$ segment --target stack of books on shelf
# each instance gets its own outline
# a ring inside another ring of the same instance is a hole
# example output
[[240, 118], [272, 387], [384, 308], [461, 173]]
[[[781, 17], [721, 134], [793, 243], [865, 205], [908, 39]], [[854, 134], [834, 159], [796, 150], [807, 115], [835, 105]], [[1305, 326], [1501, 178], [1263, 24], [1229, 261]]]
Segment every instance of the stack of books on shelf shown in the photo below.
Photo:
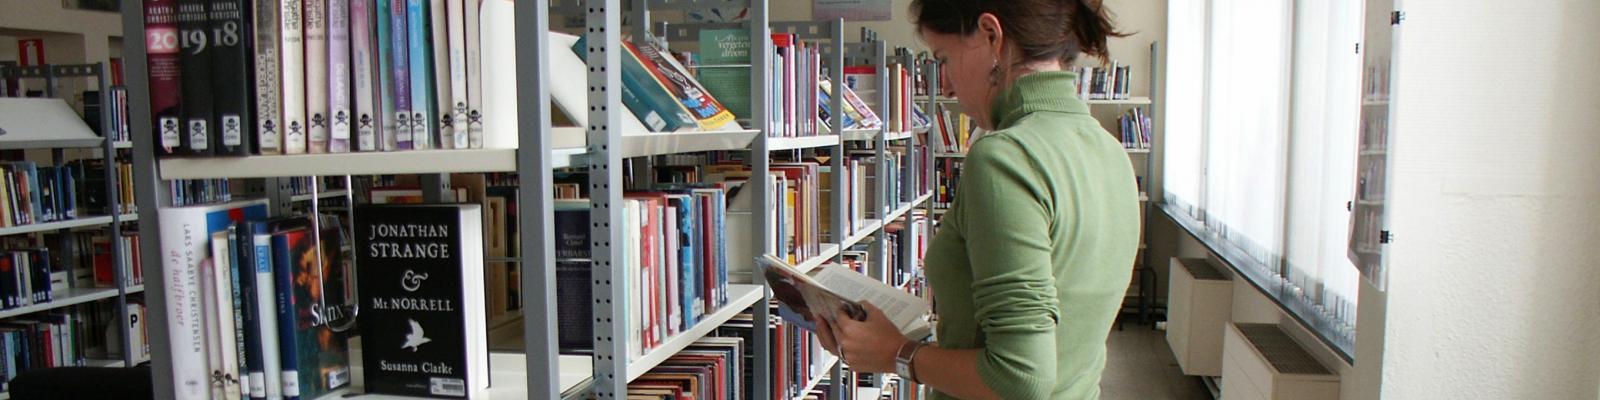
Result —
[[[131, 128], [128, 123], [128, 101], [126, 88], [122, 86], [114, 86], [110, 88], [109, 105], [102, 105], [102, 99], [99, 91], [84, 91], [83, 96], [83, 110], [85, 123], [98, 134], [109, 139], [115, 143], [125, 143], [131, 141]], [[102, 120], [108, 116], [111, 124], [109, 134], [103, 132]]]
[[85, 183], [80, 167], [74, 165], [54, 166], [41, 166], [29, 161], [0, 162], [0, 179], [4, 179], [0, 186], [0, 217], [0, 226], [16, 226], [45, 223], [79, 218], [79, 194]]
[[1101, 67], [1077, 67], [1072, 70], [1077, 76], [1076, 84], [1079, 98], [1087, 100], [1130, 100], [1131, 80], [1131, 66], [1122, 64], [1113, 60], [1109, 66]]
[[[52, 258], [49, 249], [40, 247], [28, 248], [31, 238], [7, 237], [6, 250], [0, 251], [0, 309], [13, 309], [51, 302], [56, 296], [57, 289], [66, 290], [66, 273], [62, 271], [59, 277], [55, 275], [58, 269], [51, 266]], [[16, 246], [18, 241], [22, 242], [22, 247]]]
[[1118, 124], [1120, 135], [1119, 139], [1124, 148], [1135, 150], [1150, 150], [1150, 138], [1152, 127], [1151, 119], [1144, 107], [1134, 107], [1118, 117]]
[[807, 110], [820, 110], [818, 102], [820, 95], [813, 93], [822, 85], [820, 49], [815, 44], [799, 40], [798, 35], [785, 33], [773, 33], [772, 42], [776, 55], [768, 58], [772, 63], [771, 69], [773, 79], [770, 93], [774, 95], [775, 102], [770, 125], [775, 127], [770, 136], [781, 137], [815, 136], [824, 134], [816, 114]]
[[167, 196], [172, 200], [174, 206], [184, 206], [221, 203], [229, 202], [233, 200], [230, 180], [224, 179], [201, 179], [199, 180], [176, 180], [166, 181], [168, 190]]
[[952, 109], [940, 103], [936, 108], [936, 114], [934, 120], [934, 130], [937, 136], [930, 139], [930, 146], [933, 151], [940, 154], [964, 154], [974, 137], [980, 134], [976, 121], [972, 119], [966, 114]]
[[747, 345], [742, 337], [703, 337], [628, 384], [629, 398], [672, 400], [683, 399], [745, 399], [749, 384], [745, 378], [750, 361], [746, 358]]
[[44, 313], [31, 314], [25, 317], [7, 320], [0, 324], [0, 382], [8, 392], [10, 381], [20, 373], [39, 369], [85, 365], [88, 358], [85, 351], [91, 341], [97, 342], [102, 339], [89, 336], [89, 323], [81, 316], [73, 313], [52, 311]]
[[[122, 266], [122, 276], [126, 278], [128, 286], [143, 285], [143, 270], [139, 246], [140, 240], [136, 229], [123, 229], [119, 237], [113, 238], [110, 234], [110, 228], [93, 231], [76, 231], [63, 234], [45, 234], [44, 243], [63, 243], [68, 247], [59, 259], [73, 263], [74, 271], [91, 271], [93, 287], [116, 287], [116, 272], [113, 267], [118, 264]], [[113, 253], [113, 240], [120, 242], [120, 253]]]
[[964, 158], [936, 158], [934, 162], [933, 179], [936, 186], [931, 200], [935, 209], [947, 209], [953, 206], [956, 193], [956, 188], [959, 183]]
[[[903, 64], [892, 64], [886, 70], [888, 76], [879, 76], [879, 67], [868, 65], [848, 66], [844, 67], [844, 77], [847, 87], [851, 89], [872, 109], [888, 109], [886, 115], [881, 116], [888, 132], [907, 132], [924, 123], [917, 117], [921, 112], [912, 105], [912, 74]], [[886, 81], [888, 92], [883, 92], [881, 88]]]
[[[826, 374], [836, 359], [821, 348], [820, 341], [811, 331], [793, 324], [783, 323], [777, 316], [777, 304], [771, 304], [773, 317], [765, 323], [763, 328], [768, 330], [769, 340], [770, 369], [773, 400], [791, 400], [806, 392]], [[742, 339], [746, 354], [754, 354], [748, 345], [753, 342], [753, 330], [757, 326], [753, 313], [746, 312], [735, 316], [715, 331], [716, 336]], [[746, 370], [744, 380], [751, 382], [750, 371]], [[747, 356], [745, 362], [753, 364], [755, 358]]]
[[[112, 163], [118, 186], [112, 189], [115, 192], [108, 196], [106, 181], [106, 162], [102, 159], [82, 159], [68, 163], [69, 167], [77, 174], [79, 183], [76, 196], [82, 203], [83, 210], [78, 214], [89, 215], [130, 214], [138, 211], [134, 201], [133, 169], [131, 163], [121, 159]], [[112, 195], [116, 196], [117, 206], [115, 210], [109, 210], [107, 206]]]

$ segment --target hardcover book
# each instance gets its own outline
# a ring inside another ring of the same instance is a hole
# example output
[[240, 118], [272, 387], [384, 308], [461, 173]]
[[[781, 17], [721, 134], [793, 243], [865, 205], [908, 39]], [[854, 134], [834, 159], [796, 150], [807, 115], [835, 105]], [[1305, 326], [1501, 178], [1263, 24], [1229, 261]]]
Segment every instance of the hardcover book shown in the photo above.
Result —
[[[623, 69], [621, 76], [623, 85], [622, 104], [652, 132], [675, 132], [683, 130], [693, 130], [696, 125], [694, 117], [683, 108], [666, 88], [657, 82], [653, 74], [640, 62], [640, 58], [631, 44], [623, 43], [631, 50], [622, 57]], [[587, 44], [586, 38], [579, 38], [571, 49], [581, 57]]]
[[356, 250], [359, 269], [358, 287], [361, 297], [359, 321], [362, 336], [365, 388], [371, 393], [413, 396], [460, 398], [480, 395], [488, 386], [488, 350], [484, 286], [482, 210], [479, 204], [432, 205], [367, 205], [356, 207]]
[[350, 144], [354, 121], [351, 95], [352, 68], [351, 42], [353, 34], [351, 16], [353, 3], [361, 0], [326, 0], [327, 8], [328, 37], [327, 58], [328, 65], [327, 76], [329, 102], [328, 121], [329, 136], [328, 149], [330, 153], [350, 153]]
[[309, 153], [327, 153], [330, 128], [329, 57], [329, 33], [327, 0], [304, 0], [303, 4], [305, 57], [303, 66], [305, 77], [305, 102], [307, 119], [307, 149]]
[[344, 305], [347, 298], [346, 268], [341, 257], [339, 230], [324, 225], [321, 234], [313, 234], [306, 219], [284, 221], [272, 236], [272, 257], [276, 287], [283, 398], [287, 400], [316, 399], [348, 385], [351, 381], [347, 337], [351, 314]]
[[[449, 22], [446, 2], [457, 2], [461, 0], [428, 0], [428, 22], [432, 64], [430, 76], [433, 84], [432, 97], [432, 124], [436, 137], [430, 143], [432, 148], [449, 149], [455, 148], [453, 139], [454, 135], [451, 99], [452, 88], [450, 58]], [[461, 22], [457, 20], [455, 24], [459, 26]]]
[[282, 85], [280, 91], [283, 117], [282, 128], [284, 154], [303, 154], [307, 152], [307, 122], [305, 66], [306, 62], [303, 23], [302, 19], [303, 13], [301, 0], [282, 0], [281, 27], [281, 41], [279, 71]]
[[663, 53], [657, 46], [647, 43], [630, 50], [636, 51], [641, 63], [654, 74], [656, 78], [697, 120], [699, 129], [707, 131], [739, 129], [733, 114], [700, 85], [673, 56]]
[[378, 134], [382, 125], [381, 119], [385, 114], [380, 114], [382, 93], [378, 80], [382, 76], [378, 68], [379, 48], [376, 44], [373, 7], [378, 4], [371, 0], [351, 0], [351, 42], [352, 54], [351, 59], [354, 109], [351, 124], [356, 137], [355, 151], [375, 151], [379, 149], [377, 145]]
[[180, 38], [177, 20], [176, 0], [145, 0], [144, 4], [146, 47], [148, 56], [150, 104], [154, 125], [152, 130], [155, 134], [157, 152], [161, 155], [174, 154], [180, 147], [181, 91]]
[[245, 18], [247, 7], [243, 0], [211, 0], [209, 11], [212, 36], [211, 53], [213, 70], [211, 86], [215, 93], [216, 125], [212, 131], [211, 141], [216, 148], [215, 153], [219, 155], [241, 156], [248, 155], [253, 151], [253, 142], [247, 137], [250, 129], [254, 126], [252, 96], [250, 89], [252, 66], [252, 54], [248, 49], [249, 25]]
[[255, 53], [255, 98], [257, 129], [255, 137], [257, 151], [263, 155], [279, 154], [283, 153], [282, 142], [283, 118], [280, 85], [282, 84], [279, 72], [280, 31], [279, 22], [281, 13], [278, 1], [255, 1], [253, 34], [254, 38], [253, 49]]
[[212, 69], [210, 58], [211, 49], [209, 16], [207, 12], [206, 0], [179, 0], [178, 5], [178, 17], [182, 48], [181, 62], [182, 70], [182, 154], [195, 155], [209, 155], [213, 153], [210, 143], [210, 130], [213, 126], [214, 110], [213, 91], [211, 77]]
[[740, 120], [748, 120], [752, 117], [751, 102], [750, 49], [751, 37], [748, 29], [708, 29], [700, 31], [701, 64], [697, 71], [697, 78], [710, 94], [718, 99]]
[[469, 128], [467, 122], [467, 93], [468, 89], [465, 19], [463, 7], [465, 2], [477, 0], [446, 0], [448, 51], [449, 91], [439, 93], [440, 103], [446, 106], [441, 112], [441, 127], [448, 126], [449, 138], [441, 141], [451, 143], [448, 147], [458, 149], [481, 148], [481, 136], [475, 148], [469, 141]]

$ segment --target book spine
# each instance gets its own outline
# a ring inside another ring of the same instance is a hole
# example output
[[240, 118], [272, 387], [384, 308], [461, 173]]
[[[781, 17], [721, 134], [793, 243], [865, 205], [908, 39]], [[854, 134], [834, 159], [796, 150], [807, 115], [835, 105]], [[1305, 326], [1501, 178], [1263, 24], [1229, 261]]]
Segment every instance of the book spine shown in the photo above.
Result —
[[375, 71], [373, 76], [377, 99], [374, 120], [375, 134], [372, 151], [388, 151], [394, 149], [395, 127], [395, 99], [392, 63], [393, 43], [391, 36], [392, 9], [390, 0], [360, 0], [371, 2], [372, 15], [374, 30], [373, 54]]
[[276, 284], [277, 338], [279, 347], [281, 372], [280, 377], [282, 399], [287, 400], [298, 400], [301, 392], [298, 353], [296, 307], [294, 293], [295, 280], [288, 235], [280, 233], [271, 236], [272, 252], [272, 264], [276, 266], [272, 273]]
[[251, 55], [245, 41], [249, 38], [245, 15], [247, 6], [243, 0], [211, 0], [209, 9], [212, 47], [212, 62], [215, 69], [211, 85], [216, 93], [217, 126], [213, 129], [211, 141], [216, 148], [215, 154], [241, 156], [252, 153], [252, 143], [246, 138], [248, 130], [254, 126], [252, 98], [250, 91]]
[[209, 19], [205, 0], [180, 0], [178, 18], [183, 51], [181, 55], [183, 99], [183, 146], [187, 155], [210, 155], [214, 151], [210, 145], [210, 130], [213, 126], [214, 104], [211, 75], [210, 49], [215, 46], [209, 39]]
[[282, 0], [281, 27], [281, 43], [279, 68], [281, 81], [280, 89], [283, 118], [283, 154], [303, 154], [307, 152], [307, 138], [305, 70], [305, 42], [304, 37], [302, 0]]
[[411, 108], [412, 147], [416, 149], [428, 149], [433, 147], [434, 103], [433, 97], [435, 88], [432, 83], [433, 56], [431, 46], [431, 31], [428, 14], [430, 7], [426, 0], [406, 0], [408, 41], [410, 48], [409, 56]]
[[[441, 126], [450, 125], [451, 147], [456, 149], [481, 148], [481, 135], [477, 146], [473, 146], [469, 138], [470, 129], [467, 123], [467, 103], [468, 89], [465, 20], [464, 11], [464, 2], [473, 0], [445, 0], [448, 31], [449, 79], [449, 95], [447, 101], [440, 101], [448, 107], [441, 111]], [[439, 98], [444, 99], [445, 95], [441, 93]]]
[[462, 0], [465, 6], [464, 13], [465, 45], [467, 88], [467, 107], [465, 124], [468, 130], [469, 148], [484, 148], [482, 116], [482, 84], [480, 14], [482, 0]]
[[430, 123], [437, 132], [436, 141], [432, 142], [435, 148], [448, 149], [455, 149], [451, 96], [453, 92], [451, 80], [449, 26], [446, 2], [456, 2], [460, 0], [429, 0], [429, 19], [431, 55], [432, 66], [430, 70], [433, 83], [432, 101], [433, 119]]
[[304, 24], [305, 62], [303, 66], [305, 73], [305, 96], [308, 119], [307, 142], [307, 152], [314, 154], [328, 152], [330, 103], [329, 82], [329, 33], [327, 0], [304, 0], [303, 5]]
[[240, 342], [236, 338], [237, 332], [234, 288], [231, 273], [233, 267], [229, 249], [229, 238], [226, 230], [214, 232], [210, 238], [211, 258], [205, 284], [210, 291], [206, 293], [207, 297], [207, 324], [208, 337], [211, 341], [208, 348], [212, 362], [213, 391], [221, 396], [213, 396], [213, 400], [235, 400], [241, 398], [241, 388], [238, 381], [240, 359], [238, 355]]
[[279, 72], [280, 30], [280, 10], [279, 2], [275, 0], [255, 0], [254, 21], [255, 81], [257, 131], [256, 138], [256, 148], [261, 155], [282, 154], [282, 132], [283, 126], [282, 103], [280, 88], [282, 84]]
[[252, 241], [254, 282], [256, 289], [255, 306], [256, 320], [258, 321], [257, 334], [260, 338], [259, 354], [262, 360], [262, 378], [252, 377], [252, 382], [263, 381], [265, 397], [269, 399], [282, 399], [282, 373], [280, 347], [277, 339], [279, 335], [277, 302], [278, 298], [272, 266], [271, 235], [267, 232], [265, 223], [252, 224]]
[[237, 258], [231, 270], [235, 286], [235, 309], [237, 316], [237, 328], [240, 333], [238, 339], [242, 345], [240, 349], [240, 359], [245, 361], [240, 376], [243, 394], [250, 399], [261, 400], [266, 399], [266, 390], [262, 349], [261, 322], [258, 312], [254, 239], [250, 223], [241, 228], [230, 229], [230, 241], [234, 246], [231, 253]]
[[408, 0], [390, 0], [390, 30], [392, 58], [391, 68], [392, 72], [393, 94], [395, 101], [394, 113], [395, 129], [394, 141], [392, 149], [401, 150], [413, 149], [412, 96], [410, 59], [411, 35]]
[[180, 33], [178, 26], [176, 0], [144, 0], [146, 48], [149, 73], [150, 104], [158, 154], [163, 155], [173, 154], [181, 148], [181, 127], [182, 71], [180, 59], [182, 51]]
[[351, 21], [352, 3], [361, 0], [327, 0], [328, 43], [329, 136], [328, 151], [332, 153], [349, 153], [353, 119], [351, 81], [352, 77], [351, 60], [351, 51], [352, 25]]
[[161, 237], [165, 283], [166, 307], [169, 341], [171, 346], [172, 380], [175, 399], [208, 399], [210, 390], [206, 358], [206, 343], [201, 301], [200, 267], [201, 255], [206, 254], [205, 244], [207, 239], [204, 216], [188, 209], [161, 209], [160, 213], [162, 222]]
[[378, 120], [379, 101], [382, 95], [375, 83], [378, 76], [375, 65], [377, 49], [374, 45], [373, 16], [373, 0], [351, 0], [350, 6], [351, 16], [352, 74], [354, 112], [352, 121], [356, 137], [356, 146], [354, 151], [376, 151], [376, 139], [378, 128], [382, 124]]
[[253, 346], [246, 320], [246, 281], [243, 275], [247, 275], [251, 267], [244, 264], [245, 259], [241, 257], [239, 242], [239, 228], [235, 225], [230, 225], [226, 234], [229, 263], [226, 271], [228, 279], [232, 311], [232, 332], [235, 349], [235, 362], [233, 366], [241, 398], [253, 397], [250, 392], [252, 383], [249, 374], [253, 367], [259, 367], [258, 360], [253, 363], [249, 352]]

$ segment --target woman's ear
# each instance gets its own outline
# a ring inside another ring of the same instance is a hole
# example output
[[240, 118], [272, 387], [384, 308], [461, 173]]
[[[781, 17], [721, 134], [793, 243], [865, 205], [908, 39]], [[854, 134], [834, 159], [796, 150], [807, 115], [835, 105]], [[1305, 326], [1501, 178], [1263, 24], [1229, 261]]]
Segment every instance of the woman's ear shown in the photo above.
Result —
[[997, 16], [991, 13], [984, 13], [979, 16], [976, 33], [987, 42], [990, 47], [990, 52], [995, 60], [1003, 60], [1005, 55], [1004, 50], [1004, 30], [1000, 23]]

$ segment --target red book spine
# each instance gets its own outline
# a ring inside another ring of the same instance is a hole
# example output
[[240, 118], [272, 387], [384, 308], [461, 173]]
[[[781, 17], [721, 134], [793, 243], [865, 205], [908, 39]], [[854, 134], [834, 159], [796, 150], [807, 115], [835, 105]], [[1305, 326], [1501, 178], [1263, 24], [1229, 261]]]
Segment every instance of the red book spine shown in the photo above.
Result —
[[180, 60], [181, 46], [176, 15], [176, 2], [172, 0], [144, 0], [146, 48], [148, 56], [150, 102], [154, 132], [158, 142], [158, 151], [163, 155], [172, 154], [180, 144], [181, 126], [179, 120], [181, 116], [181, 69]]

